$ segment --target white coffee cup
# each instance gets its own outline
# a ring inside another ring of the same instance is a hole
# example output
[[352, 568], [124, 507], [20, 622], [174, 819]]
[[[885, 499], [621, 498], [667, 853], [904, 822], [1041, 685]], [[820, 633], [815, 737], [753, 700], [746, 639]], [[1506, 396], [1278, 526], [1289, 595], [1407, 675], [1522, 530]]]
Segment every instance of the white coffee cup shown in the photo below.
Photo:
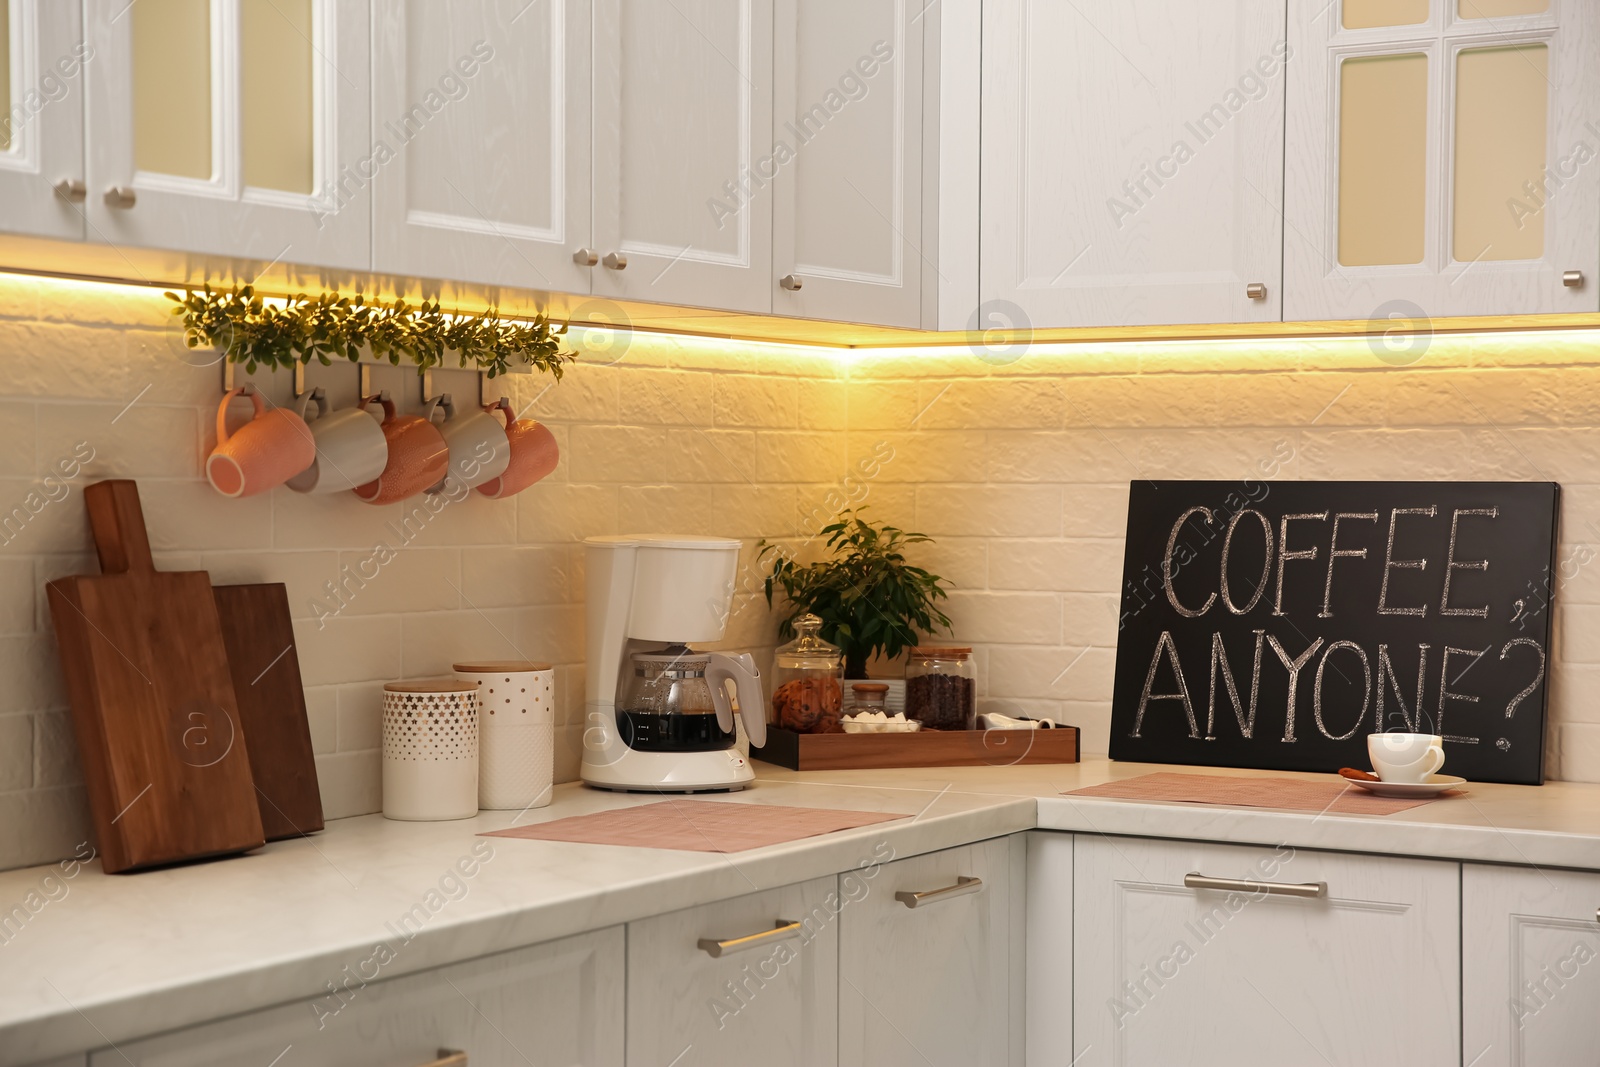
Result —
[[1445, 759], [1441, 736], [1430, 734], [1391, 732], [1374, 734], [1368, 737], [1369, 757], [1375, 772], [1383, 782], [1400, 783], [1423, 783], [1441, 768]]
[[441, 492], [451, 480], [470, 490], [496, 478], [505, 472], [511, 461], [511, 445], [505, 429], [501, 422], [475, 405], [457, 409], [450, 394], [445, 394], [430, 402], [425, 414], [431, 421], [436, 411], [442, 409], [447, 417], [438, 427], [449, 448], [448, 473], [430, 492]]
[[[320, 494], [346, 491], [373, 481], [383, 473], [388, 460], [388, 444], [379, 422], [361, 408], [349, 408], [330, 412], [324, 389], [318, 388], [305, 394], [298, 410], [309, 426], [316, 446], [316, 457], [310, 467], [287, 482], [288, 487], [298, 492]], [[314, 401], [318, 413], [313, 415], [310, 409]]]

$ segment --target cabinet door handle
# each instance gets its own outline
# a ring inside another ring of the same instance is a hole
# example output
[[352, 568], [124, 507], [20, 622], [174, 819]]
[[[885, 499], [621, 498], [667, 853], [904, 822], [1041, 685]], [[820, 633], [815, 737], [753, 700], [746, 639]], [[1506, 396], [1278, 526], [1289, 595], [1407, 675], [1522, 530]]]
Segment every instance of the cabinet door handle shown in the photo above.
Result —
[[625, 270], [627, 266], [627, 259], [626, 255], [615, 252], [611, 252], [606, 254], [603, 258], [602, 263], [604, 267], [611, 270], [620, 271]]
[[86, 198], [86, 189], [85, 184], [82, 180], [64, 178], [54, 183], [52, 189], [63, 199], [72, 203], [82, 203]]
[[573, 259], [579, 266], [590, 267], [596, 266], [599, 262], [599, 256], [594, 250], [587, 248], [580, 248], [574, 252]]
[[1565, 287], [1574, 288], [1582, 288], [1584, 283], [1584, 275], [1582, 271], [1573, 270], [1564, 272], [1562, 280]]
[[109, 206], [117, 208], [131, 208], [135, 206], [136, 200], [136, 193], [132, 188], [123, 186], [112, 186], [106, 190], [104, 197], [105, 203]]
[[466, 1052], [441, 1048], [437, 1052], [437, 1059], [419, 1066], [422, 1067], [468, 1067], [468, 1056]]
[[947, 899], [981, 891], [983, 884], [982, 879], [975, 877], [958, 877], [956, 884], [937, 889], [920, 892], [900, 891], [895, 893], [895, 899], [909, 908], [916, 908]]
[[697, 942], [699, 948], [714, 958], [720, 958], [735, 953], [791, 939], [798, 937], [802, 928], [802, 922], [778, 919], [773, 929], [741, 937], [724, 940], [705, 938]]
[[789, 274], [782, 277], [779, 281], [780, 288], [790, 291], [800, 291], [803, 287], [803, 279], [794, 274]]
[[1247, 283], [1246, 291], [1248, 300], [1264, 300], [1267, 296], [1267, 286], [1263, 283], [1257, 282]]
[[1184, 888], [1312, 898], [1326, 897], [1327, 892], [1326, 882], [1298, 883], [1280, 883], [1241, 879], [1211, 878], [1195, 872], [1184, 875], [1183, 884]]

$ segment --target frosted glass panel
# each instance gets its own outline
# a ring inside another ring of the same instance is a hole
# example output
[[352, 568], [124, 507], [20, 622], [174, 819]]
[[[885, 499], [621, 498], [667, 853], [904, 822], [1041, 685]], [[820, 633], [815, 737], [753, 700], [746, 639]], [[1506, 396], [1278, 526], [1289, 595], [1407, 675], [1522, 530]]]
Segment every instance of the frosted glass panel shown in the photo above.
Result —
[[209, 0], [140, 0], [128, 9], [132, 35], [134, 159], [137, 170], [209, 180], [213, 173], [211, 127], [212, 117]]
[[1545, 14], [1550, 8], [1550, 0], [1459, 0], [1458, 13], [1462, 19], [1491, 18], [1507, 16]]
[[12, 128], [13, 118], [10, 114], [11, 100], [11, 83], [9, 5], [5, 0], [0, 0], [0, 151], [9, 151], [12, 143]]
[[[1425, 22], [1429, 19], [1430, 0], [1343, 0], [1341, 21], [1344, 28], [1349, 29], [1413, 25]], [[1488, 0], [1461, 0], [1463, 5]]]
[[1464, 51], [1458, 56], [1457, 75], [1453, 257], [1459, 261], [1536, 259], [1544, 254], [1543, 181], [1547, 158], [1548, 46], [1542, 44]]
[[1341, 66], [1339, 153], [1339, 263], [1350, 266], [1418, 263], [1423, 259], [1425, 236], [1428, 57], [1422, 53], [1349, 59]]
[[246, 186], [310, 194], [314, 183], [312, 0], [241, 0], [243, 173]]

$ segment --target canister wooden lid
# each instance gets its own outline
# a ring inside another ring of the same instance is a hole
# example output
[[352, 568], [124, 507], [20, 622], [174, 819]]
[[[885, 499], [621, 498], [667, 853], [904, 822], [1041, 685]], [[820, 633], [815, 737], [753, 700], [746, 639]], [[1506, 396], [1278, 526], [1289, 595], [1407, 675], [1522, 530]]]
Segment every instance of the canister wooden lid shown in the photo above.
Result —
[[384, 687], [385, 692], [424, 694], [453, 694], [474, 691], [476, 687], [455, 677], [443, 677], [407, 680], [386, 683]]
[[882, 683], [877, 683], [866, 682], [852, 684], [851, 689], [857, 693], [869, 693], [882, 694], [887, 693], [890, 687], [886, 684]]
[[528, 661], [467, 661], [453, 664], [453, 670], [465, 673], [523, 673], [552, 670], [551, 664]]

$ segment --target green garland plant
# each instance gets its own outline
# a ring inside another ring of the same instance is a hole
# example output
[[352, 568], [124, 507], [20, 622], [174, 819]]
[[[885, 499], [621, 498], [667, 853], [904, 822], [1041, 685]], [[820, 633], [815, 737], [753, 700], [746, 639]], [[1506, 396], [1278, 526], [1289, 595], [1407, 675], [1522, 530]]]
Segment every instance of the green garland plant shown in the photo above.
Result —
[[780, 638], [793, 637], [795, 618], [809, 611], [822, 619], [821, 637], [840, 646], [845, 656], [847, 678], [865, 678], [867, 662], [878, 652], [892, 660], [919, 641], [919, 635], [950, 629], [951, 622], [936, 602], [946, 597], [946, 579], [906, 562], [904, 547], [933, 541], [928, 536], [887, 525], [875, 526], [857, 511], [846, 510], [820, 531], [833, 557], [802, 566], [776, 545], [764, 540], [759, 543], [759, 561], [773, 557], [764, 585], [767, 604], [772, 605], [775, 588], [780, 586], [793, 611], [780, 622]]
[[289, 368], [315, 360], [326, 366], [337, 360], [358, 361], [365, 353], [398, 366], [405, 360], [421, 370], [442, 366], [453, 355], [461, 367], [484, 371], [492, 378], [507, 373], [515, 362], [561, 378], [565, 365], [577, 357], [560, 349], [567, 326], [554, 327], [543, 315], [530, 320], [503, 318], [492, 308], [471, 316], [445, 312], [437, 301], [412, 304], [400, 298], [391, 303], [368, 302], [360, 293], [349, 297], [326, 291], [319, 296], [293, 295], [281, 301], [263, 299], [249, 284], [225, 292], [206, 287], [165, 295], [176, 303], [173, 314], [180, 317], [187, 347], [220, 349], [228, 361], [244, 365], [246, 370]]

